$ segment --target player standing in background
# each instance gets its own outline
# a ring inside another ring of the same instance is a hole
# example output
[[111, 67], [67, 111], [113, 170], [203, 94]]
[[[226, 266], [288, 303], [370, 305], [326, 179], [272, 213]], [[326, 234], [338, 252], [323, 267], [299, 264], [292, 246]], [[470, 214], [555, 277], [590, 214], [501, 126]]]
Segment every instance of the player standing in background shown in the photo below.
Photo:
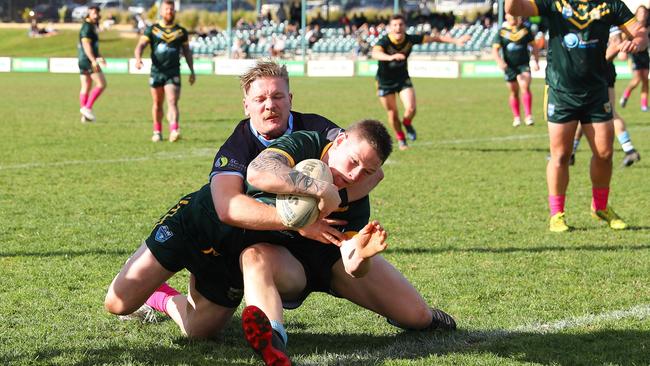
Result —
[[[640, 155], [633, 146], [630, 135], [626, 128], [625, 122], [615, 109], [616, 96], [615, 95], [615, 83], [617, 75], [613, 60], [619, 52], [618, 50], [621, 40], [621, 30], [617, 27], [610, 27], [609, 42], [606, 55], [607, 63], [607, 78], [609, 99], [612, 107], [613, 118], [613, 122], [616, 136], [625, 154], [622, 164], [623, 167], [631, 166], [634, 162], [640, 161]], [[575, 161], [575, 154], [579, 146], [582, 135], [582, 129], [578, 125], [573, 147], [573, 153], [570, 158], [569, 165], [574, 165]]]
[[[406, 34], [406, 27], [404, 15], [397, 14], [390, 17], [389, 33], [378, 41], [372, 51], [372, 57], [379, 61], [376, 78], [379, 100], [388, 114], [388, 121], [396, 136], [400, 150], [406, 150], [408, 147], [402, 125], [403, 124], [407, 132], [408, 138], [413, 141], [417, 138], [416, 132], [412, 124], [416, 111], [416, 100], [414, 88], [408, 73], [407, 60], [415, 44], [430, 43], [434, 42], [451, 43], [461, 46], [471, 37], [467, 35], [458, 39], [444, 35], [431, 36], [427, 35], [412, 35]], [[404, 114], [401, 123], [399, 118], [395, 94], [398, 93], [404, 106]]]
[[573, 150], [572, 143], [579, 122], [593, 150], [590, 171], [592, 185], [592, 215], [608, 223], [611, 229], [626, 229], [627, 225], [608, 205], [612, 169], [613, 135], [612, 110], [607, 89], [605, 56], [610, 26], [616, 25], [630, 37], [619, 45], [620, 52], [635, 52], [646, 47], [648, 41], [645, 27], [637, 22], [634, 16], [621, 0], [613, 0], [601, 3], [572, 0], [559, 2], [551, 0], [505, 0], [505, 11], [516, 16], [533, 16], [540, 15], [546, 19], [550, 33], [548, 60], [546, 71], [545, 115], [548, 123], [551, 157], [547, 166], [547, 178], [550, 212], [549, 229], [554, 232], [564, 232], [570, 230], [565, 219], [565, 201], [569, 178], [569, 160]]
[[[97, 33], [97, 26], [100, 19], [100, 10], [97, 5], [93, 5], [88, 8], [88, 13], [83, 23], [79, 34], [78, 53], [78, 63], [80, 74], [81, 87], [79, 96], [80, 104], [81, 122], [94, 121], [96, 118], [92, 110], [94, 104], [106, 87], [106, 80], [99, 64], [105, 65], [105, 61], [100, 55], [98, 47], [99, 39]], [[90, 91], [94, 81], [95, 87]]]
[[192, 54], [189, 47], [187, 30], [175, 23], [175, 6], [173, 0], [164, 0], [161, 5], [160, 12], [162, 20], [158, 23], [147, 27], [144, 33], [135, 49], [136, 68], [140, 69], [143, 64], [141, 59], [144, 48], [151, 43], [151, 53], [152, 65], [149, 83], [153, 100], [152, 114], [153, 118], [153, 131], [152, 142], [162, 141], [163, 97], [167, 99], [167, 117], [170, 132], [168, 141], [175, 142], [180, 138], [178, 101], [180, 97], [181, 88], [180, 67], [180, 57], [182, 53], [190, 70], [189, 82], [191, 86], [195, 81]]
[[[646, 48], [630, 55], [633, 77], [626, 87], [620, 100], [620, 105], [624, 108], [633, 90], [641, 83], [641, 110], [644, 112], [648, 111], [648, 94], [649, 88], [648, 75], [650, 67], [650, 57], [647, 46]], [[647, 27], [648, 17], [648, 9], [642, 5], [638, 7], [635, 15], [638, 22]]]
[[[536, 46], [534, 37], [529, 28], [524, 25], [521, 17], [515, 17], [506, 13], [506, 19], [507, 23], [498, 32], [493, 42], [493, 56], [499, 66], [505, 73], [505, 78], [510, 93], [509, 98], [509, 102], [513, 115], [513, 127], [517, 127], [521, 125], [519, 102], [519, 90], [523, 90], [523, 102], [525, 114], [525, 121], [526, 125], [530, 126], [534, 124], [532, 113], [532, 95], [530, 89], [531, 78], [530, 69], [530, 55], [528, 47], [532, 47], [533, 59], [533, 71], [539, 70], [538, 59], [538, 50]], [[500, 51], [504, 52], [502, 56]]]

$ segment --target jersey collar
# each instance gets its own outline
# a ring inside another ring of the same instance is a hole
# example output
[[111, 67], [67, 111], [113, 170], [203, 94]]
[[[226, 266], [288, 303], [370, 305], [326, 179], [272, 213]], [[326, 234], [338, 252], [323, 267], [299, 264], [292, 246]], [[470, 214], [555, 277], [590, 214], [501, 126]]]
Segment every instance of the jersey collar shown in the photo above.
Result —
[[[259, 132], [254, 129], [252, 124], [249, 121], [249, 127], [254, 136], [266, 147], [268, 147], [271, 143], [275, 141], [277, 139], [267, 139], [262, 136]], [[293, 125], [294, 127], [293, 119], [293, 115], [290, 113], [288, 120], [288, 127], [283, 136], [286, 135], [291, 134], [293, 131]]]
[[158, 23], [158, 25], [164, 28], [171, 28], [175, 26], [176, 26], [176, 22], [175, 22], [170, 25], [165, 24], [163, 20], [160, 20]]

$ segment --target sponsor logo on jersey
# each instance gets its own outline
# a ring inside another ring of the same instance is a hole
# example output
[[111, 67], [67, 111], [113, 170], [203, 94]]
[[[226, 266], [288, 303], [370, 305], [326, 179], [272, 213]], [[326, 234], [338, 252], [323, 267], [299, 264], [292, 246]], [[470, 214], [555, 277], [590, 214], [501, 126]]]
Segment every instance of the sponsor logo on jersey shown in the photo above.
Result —
[[222, 156], [218, 158], [215, 163], [215, 167], [219, 168], [220, 167], [224, 167], [228, 165], [228, 158], [224, 156]]
[[563, 38], [563, 43], [565, 47], [571, 49], [577, 47], [580, 41], [577, 35], [573, 33], [567, 33]]
[[166, 225], [161, 225], [156, 232], [155, 236], [155, 240], [161, 243], [163, 243], [173, 236], [174, 235], [171, 231]]
[[555, 109], [555, 105], [550, 103], [547, 106], [547, 114], [549, 117], [554, 115]]

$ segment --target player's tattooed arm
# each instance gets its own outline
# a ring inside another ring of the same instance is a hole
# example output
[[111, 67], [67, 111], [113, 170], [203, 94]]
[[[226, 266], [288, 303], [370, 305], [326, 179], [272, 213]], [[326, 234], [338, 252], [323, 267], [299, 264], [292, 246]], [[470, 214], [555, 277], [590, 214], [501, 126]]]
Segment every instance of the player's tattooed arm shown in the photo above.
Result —
[[287, 156], [276, 151], [270, 150], [265, 150], [256, 157], [249, 165], [247, 174], [247, 178], [250, 184], [261, 190], [278, 194], [300, 194], [321, 197], [326, 189], [327, 183], [319, 180], [314, 179], [294, 170], [290, 166], [290, 162]]

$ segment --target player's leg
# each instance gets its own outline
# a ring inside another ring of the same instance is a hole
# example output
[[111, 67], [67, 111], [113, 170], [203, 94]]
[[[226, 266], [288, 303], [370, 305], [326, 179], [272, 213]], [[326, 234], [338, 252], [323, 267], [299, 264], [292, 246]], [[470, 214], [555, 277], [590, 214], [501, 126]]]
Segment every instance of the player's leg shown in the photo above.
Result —
[[85, 106], [89, 109], [93, 109], [92, 108], [95, 102], [106, 88], [107, 84], [105, 76], [103, 72], [95, 72], [90, 75], [94, 84], [94, 87], [91, 92]]
[[167, 304], [167, 313], [181, 329], [182, 333], [189, 338], [197, 339], [212, 338], [224, 328], [231, 319], [237, 307], [226, 307], [215, 303], [209, 300], [200, 293], [196, 287], [196, 277], [192, 274], [190, 277], [189, 292], [188, 296], [178, 295], [171, 298]]
[[517, 77], [517, 81], [521, 91], [522, 91], [522, 96], [521, 96], [524, 108], [525, 116], [525, 122], [528, 127], [534, 124], [534, 121], [532, 115], [532, 94], [530, 90], [531, 78], [530, 72], [521, 72]]
[[548, 196], [550, 212], [550, 230], [556, 232], [568, 231], [569, 229], [564, 220], [564, 209], [566, 197], [566, 193], [569, 181], [569, 163], [573, 150], [573, 143], [579, 121], [573, 121], [562, 123], [548, 122], [548, 128], [551, 156], [548, 162], [546, 171], [547, 175]]
[[619, 102], [620, 106], [624, 108], [633, 90], [637, 87], [640, 82], [640, 76], [638, 70], [633, 70], [632, 73], [632, 78], [624, 90], [624, 91]]
[[614, 107], [613, 103], [615, 100], [615, 88], [608, 88], [610, 103], [612, 103], [613, 121], [616, 138], [620, 144], [625, 154], [622, 164], [623, 167], [631, 166], [635, 162], [640, 161], [640, 154], [636, 150], [631, 140], [629, 132], [627, 131], [625, 122]]
[[612, 121], [584, 124], [583, 130], [592, 150], [592, 157], [590, 169], [590, 175], [592, 183], [592, 213], [597, 217], [607, 222], [612, 229], [623, 229], [627, 228], [627, 224], [608, 206], [608, 198], [610, 190], [610, 185], [612, 173], [612, 165], [613, 145], [614, 129]]
[[85, 114], [87, 113], [85, 107], [92, 84], [92, 80], [88, 72], [84, 71], [80, 73], [80, 82], [81, 84], [79, 96], [80, 108], [81, 118], [81, 122], [92, 121], [92, 120], [87, 118]]
[[164, 91], [167, 103], [167, 118], [169, 125], [169, 133], [170, 131], [169, 140], [171, 142], [175, 142], [180, 138], [179, 121], [179, 113], [178, 102], [180, 98], [180, 92], [181, 88], [179, 84], [169, 83], [164, 86]]
[[649, 87], [648, 74], [649, 70], [646, 68], [638, 70], [641, 83], [641, 109], [644, 113], [648, 111], [648, 91]]
[[395, 93], [390, 93], [379, 97], [379, 98], [382, 105], [387, 112], [388, 121], [393, 130], [398, 141], [399, 147], [402, 151], [408, 148], [408, 146], [405, 139], [405, 135], [402, 129], [402, 125], [399, 119]]
[[416, 96], [414, 87], [410, 86], [403, 89], [399, 92], [400, 98], [404, 107], [404, 113], [402, 121], [407, 133], [407, 136], [410, 140], [415, 141], [417, 137], [416, 131], [412, 125], [412, 121], [416, 113]]
[[509, 92], [509, 103], [513, 116], [513, 124], [512, 122], [513, 127], [517, 127], [521, 125], [520, 113], [519, 98], [519, 86], [516, 80], [508, 81], [507, 84]]
[[121, 270], [114, 279], [109, 287], [104, 303], [105, 309], [113, 314], [120, 315], [126, 315], [132, 313], [142, 306], [153, 293], [157, 289], [169, 278], [175, 273], [165, 269], [153, 255], [144, 242], [133, 255], [128, 260]]
[[161, 86], [155, 86], [150, 88], [153, 103], [152, 106], [153, 130], [152, 142], [158, 142], [162, 140], [162, 126], [163, 112], [164, 88]]
[[366, 275], [359, 278], [355, 278], [346, 273], [342, 261], [337, 261], [332, 268], [332, 289], [339, 295], [363, 307], [388, 318], [391, 323], [403, 328], [420, 330], [438, 328], [451, 330], [456, 328], [455, 322], [450, 316], [439, 310], [431, 308], [417, 291], [401, 273], [381, 256], [376, 254], [371, 260], [370, 269]]
[[282, 300], [288, 301], [299, 300], [307, 285], [304, 269], [301, 263], [285, 247], [262, 243], [247, 247], [239, 257], [244, 281], [244, 298], [247, 305], [242, 314], [242, 322], [246, 339], [251, 346], [264, 360], [268, 364], [273, 364], [279, 360], [288, 360], [285, 351], [288, 337], [284, 325]]

